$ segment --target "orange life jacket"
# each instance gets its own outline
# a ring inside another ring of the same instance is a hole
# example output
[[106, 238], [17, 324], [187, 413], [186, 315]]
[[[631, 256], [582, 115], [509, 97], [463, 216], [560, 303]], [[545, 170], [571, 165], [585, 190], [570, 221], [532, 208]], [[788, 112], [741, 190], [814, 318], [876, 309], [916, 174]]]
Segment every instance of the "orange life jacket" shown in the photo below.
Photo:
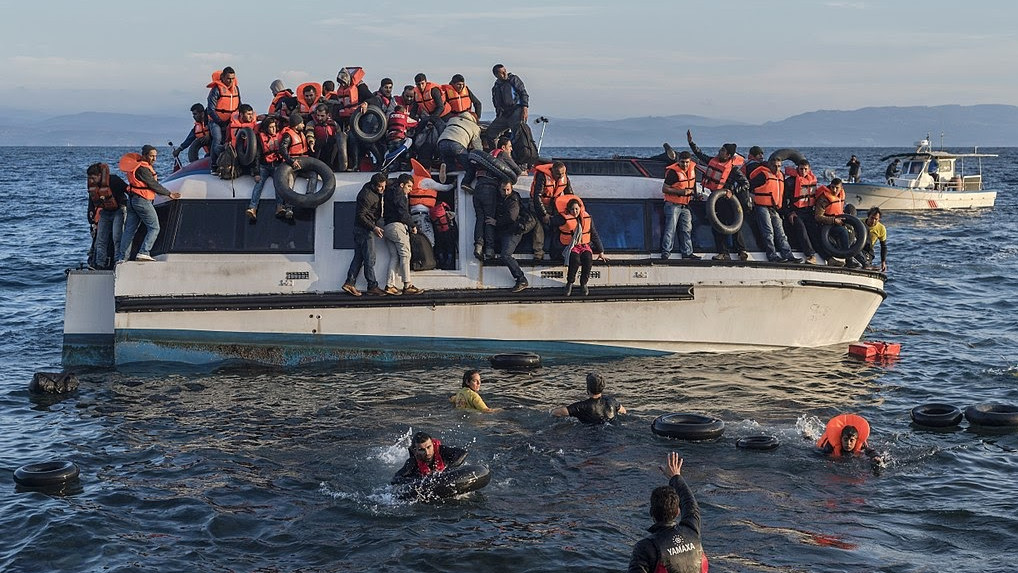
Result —
[[118, 209], [119, 205], [110, 187], [109, 165], [100, 162], [100, 180], [97, 186], [88, 186], [88, 192], [90, 201], [99, 208], [112, 211]]
[[756, 205], [776, 208], [781, 206], [784, 184], [784, 179], [781, 173], [773, 173], [768, 166], [764, 165], [754, 170], [751, 178], [757, 177], [761, 172], [766, 176], [766, 180], [764, 184], [752, 190], [754, 203]]
[[241, 121], [239, 112], [235, 112], [232, 116], [230, 122], [228, 136], [228, 141], [231, 142], [236, 143], [237, 139], [237, 132], [241, 129], [245, 128], [250, 128], [257, 133], [258, 127], [258, 122], [254, 120], [250, 122], [245, 122]]
[[[591, 216], [586, 212], [582, 202], [576, 195], [568, 196], [568, 200], [562, 202], [562, 213], [565, 220], [563, 224], [559, 226], [559, 235], [560, 243], [565, 246], [572, 244], [573, 235], [579, 221], [582, 231], [579, 245], [589, 244], [591, 240]], [[565, 205], [572, 200], [579, 201], [581, 210], [578, 218], [565, 213]]]
[[141, 154], [135, 152], [131, 152], [124, 155], [119, 162], [119, 168], [127, 175], [129, 184], [129, 191], [138, 195], [150, 201], [155, 199], [156, 193], [146, 184], [139, 179], [136, 174], [137, 170], [144, 168], [152, 172], [153, 178], [158, 179], [154, 169], [148, 162], [144, 160]]
[[704, 188], [712, 191], [717, 190], [722, 188], [727, 180], [730, 172], [734, 165], [734, 161], [730, 160], [723, 163], [715, 157], [709, 161], [706, 171], [701, 182]]
[[827, 186], [821, 186], [816, 191], [817, 197], [825, 197], [828, 201], [828, 205], [825, 207], [824, 214], [828, 216], [839, 216], [844, 214], [844, 206], [845, 202], [844, 187], [840, 192], [836, 193]]
[[791, 199], [791, 206], [795, 208], [809, 208], [814, 206], [815, 202], [815, 196], [817, 189], [817, 180], [815, 174], [811, 171], [805, 176], [800, 175], [796, 169], [786, 169], [785, 174], [792, 179], [793, 185]]
[[288, 126], [283, 129], [281, 133], [280, 140], [282, 139], [282, 135], [288, 134], [290, 137], [290, 144], [287, 153], [291, 158], [305, 156], [308, 152], [308, 147], [306, 137], [303, 133], [299, 132]]
[[225, 123], [229, 122], [233, 113], [236, 112], [240, 104], [240, 99], [238, 82], [235, 77], [232, 87], [228, 88], [220, 81], [221, 69], [212, 73], [212, 82], [206, 85], [207, 88], [219, 87], [219, 97], [214, 110], [219, 123]]
[[348, 67], [344, 68], [350, 76], [350, 85], [346, 86], [338, 86], [331, 99], [340, 103], [340, 109], [338, 113], [338, 117], [344, 119], [351, 117], [359, 104], [359, 96], [358, 85], [362, 80], [365, 74], [364, 70], [359, 67]]
[[540, 190], [536, 190], [536, 173], [531, 188], [531, 195], [533, 201], [539, 198], [542, 203], [547, 207], [558, 197], [564, 194], [568, 180], [565, 178], [560, 182], [555, 181], [552, 172], [551, 164], [543, 164], [535, 167], [535, 172], [539, 172], [544, 175], [544, 187]]
[[[277, 108], [281, 106], [280, 102], [285, 98], [289, 98], [294, 96], [293, 92], [288, 89], [284, 89], [275, 94], [269, 106], [267, 114], [272, 114], [283, 111]], [[288, 117], [288, 115], [292, 110], [287, 109], [282, 115]]]
[[[435, 469], [436, 472], [443, 472], [446, 466], [440, 454], [440, 448], [441, 442], [436, 439], [431, 439], [434, 448], [433, 452]], [[420, 460], [415, 457], [418, 469], [421, 475], [428, 475], [432, 471], [429, 465], [425, 462]]]
[[834, 417], [828, 422], [824, 433], [817, 442], [817, 447], [823, 448], [829, 444], [833, 449], [833, 453], [836, 457], [842, 455], [841, 437], [843, 429], [848, 426], [854, 427], [858, 432], [858, 437], [855, 447], [851, 453], [859, 453], [863, 448], [870, 433], [870, 427], [867, 421], [860, 416], [853, 414], [841, 414]]
[[470, 110], [472, 105], [469, 88], [465, 85], [461, 91], [457, 91], [452, 85], [443, 85], [442, 87], [445, 97], [445, 101], [446, 105], [449, 109], [449, 113], [458, 113]]
[[280, 161], [279, 149], [282, 133], [278, 131], [275, 136], [271, 136], [259, 130], [258, 135], [261, 142], [261, 154], [263, 161], [267, 164], [272, 164]]
[[[669, 188], [682, 192], [689, 190], [695, 190], [696, 179], [695, 176], [695, 164], [691, 160], [686, 169], [684, 170], [676, 163], [669, 165], [665, 170], [674, 172], [678, 178], [677, 182], [669, 186]], [[677, 195], [664, 193], [664, 199], [668, 202], [684, 205], [687, 205], [691, 201], [693, 194], [683, 195]]]
[[[432, 88], [439, 88], [441, 93], [441, 86], [432, 82], [427, 82], [423, 90], [417, 87], [414, 88], [415, 100], [420, 108], [429, 114], [433, 113], [437, 106], [432, 94]], [[450, 110], [449, 103], [445, 102], [440, 116], [447, 115]]]
[[[297, 86], [296, 95], [298, 102], [300, 113], [307, 115], [313, 112], [315, 106], [320, 101], [322, 94], [322, 89], [321, 84], [314, 82], [306, 82]], [[304, 90], [309, 87], [314, 90], [313, 103], [308, 104], [304, 96]]]
[[413, 188], [408, 196], [408, 203], [410, 207], [418, 204], [427, 206], [429, 209], [435, 205], [437, 200], [437, 190], [427, 190], [420, 187], [424, 179], [431, 179], [431, 172], [415, 159], [411, 157], [411, 161], [413, 184]]
[[[204, 137], [209, 137], [211, 133], [206, 122], [200, 122], [196, 121], [194, 127], [194, 135], [196, 139], [200, 139]], [[210, 150], [210, 146], [206, 144], [203, 148], [207, 154]]]

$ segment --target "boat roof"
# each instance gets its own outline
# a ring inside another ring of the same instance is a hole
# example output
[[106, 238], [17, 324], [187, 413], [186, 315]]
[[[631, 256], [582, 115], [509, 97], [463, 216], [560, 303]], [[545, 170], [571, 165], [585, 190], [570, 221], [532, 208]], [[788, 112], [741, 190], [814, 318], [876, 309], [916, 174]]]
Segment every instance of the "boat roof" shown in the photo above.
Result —
[[890, 159], [899, 158], [919, 159], [938, 158], [952, 159], [957, 158], [982, 157], [998, 157], [998, 154], [968, 153], [952, 153], [944, 151], [928, 151], [916, 152], [909, 152], [893, 154], [882, 157], [879, 161], [885, 161]]

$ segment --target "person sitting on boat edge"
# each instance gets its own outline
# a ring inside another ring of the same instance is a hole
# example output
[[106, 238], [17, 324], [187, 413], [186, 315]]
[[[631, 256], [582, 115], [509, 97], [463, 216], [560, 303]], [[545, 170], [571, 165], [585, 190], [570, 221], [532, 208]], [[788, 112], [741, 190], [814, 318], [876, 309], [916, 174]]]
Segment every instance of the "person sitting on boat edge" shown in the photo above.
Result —
[[195, 103], [190, 109], [194, 121], [194, 125], [182, 143], [173, 149], [172, 155], [176, 158], [184, 149], [188, 149], [188, 162], [192, 163], [198, 160], [199, 156], [199, 150], [204, 149], [205, 155], [208, 156], [210, 151], [211, 137], [208, 125], [209, 121], [204, 106], [200, 103]]
[[591, 424], [610, 423], [615, 421], [618, 415], [628, 414], [626, 408], [620, 404], [618, 400], [611, 396], [603, 394], [606, 383], [604, 377], [598, 373], [589, 373], [586, 378], [586, 386], [588, 395], [587, 399], [552, 409], [551, 414], [557, 417], [574, 417], [585, 423]]
[[494, 65], [492, 69], [495, 80], [492, 89], [492, 102], [496, 117], [489, 125], [482, 136], [485, 143], [485, 148], [493, 148], [495, 140], [508, 130], [517, 131], [520, 125], [528, 122], [529, 95], [521, 78], [515, 74], [509, 73], [504, 65], [500, 63]]
[[[298, 111], [292, 112], [288, 120], [288, 124], [281, 132], [279, 148], [280, 161], [290, 166], [295, 172], [301, 170], [300, 158], [307, 156], [309, 151], [304, 122], [302, 114]], [[283, 204], [278, 206], [275, 214], [276, 218], [284, 218], [288, 221], [292, 221], [294, 216], [292, 206]]]
[[387, 183], [387, 175], [381, 172], [374, 174], [368, 182], [364, 184], [357, 196], [353, 228], [354, 252], [342, 290], [353, 296], [361, 296], [362, 292], [356, 288], [355, 283], [362, 269], [367, 283], [367, 288], [364, 292], [373, 296], [381, 296], [387, 293], [379, 287], [375, 273], [375, 237], [383, 239], [384, 229], [378, 225], [382, 216], [382, 202]]
[[[862, 255], [865, 257], [865, 266], [872, 269], [878, 268], [882, 272], [887, 272], [887, 234], [886, 227], [881, 223], [882, 215], [881, 211], [879, 207], [874, 206], [868, 210], [865, 222], [868, 229], [868, 239], [863, 247]], [[871, 266], [875, 257], [875, 244], [879, 241], [881, 249], [879, 267]]]
[[676, 162], [666, 167], [662, 189], [664, 200], [665, 223], [662, 233], [661, 258], [668, 260], [677, 234], [679, 242], [679, 253], [682, 259], [701, 259], [694, 254], [691, 234], [692, 230], [692, 214], [689, 207], [695, 193], [696, 185], [695, 163], [691, 159], [691, 152], [683, 151], [677, 155]]
[[769, 262], [786, 262], [797, 263], [802, 261], [793, 255], [783, 228], [782, 218], [777, 211], [782, 204], [784, 189], [784, 179], [781, 169], [782, 159], [773, 158], [765, 165], [755, 169], [750, 178], [750, 187], [754, 202], [754, 217], [762, 237], [762, 241]]
[[438, 439], [434, 439], [427, 432], [418, 432], [413, 436], [409, 449], [409, 458], [401, 469], [395, 474], [390, 483], [395, 485], [414, 481], [435, 473], [440, 473], [448, 469], [457, 467], [463, 464], [468, 454], [467, 450], [442, 444]]
[[564, 204], [563, 215], [555, 220], [561, 222], [559, 229], [560, 242], [564, 247], [562, 254], [563, 259], [567, 259], [567, 276], [563, 296], [571, 296], [578, 268], [580, 272], [580, 285], [583, 296], [589, 295], [588, 285], [594, 256], [601, 262], [607, 262], [603, 247], [592, 218], [585, 210], [582, 201], [575, 195], [562, 195], [556, 201], [557, 210]]
[[[747, 178], [739, 168], [743, 163], [742, 159], [737, 153], [737, 145], [733, 143], [726, 143], [720, 147], [716, 155], [712, 157], [703, 152], [693, 141], [691, 130], [687, 130], [687, 142], [694, 157], [707, 167], [701, 181], [704, 189], [710, 192], [725, 188], [727, 197], [731, 198], [734, 190], [743, 189], [748, 185]], [[718, 253], [713, 260], [731, 260], [727, 243], [729, 237], [711, 226], [715, 245]], [[731, 238], [741, 260], [748, 260], [749, 256], [740, 231], [732, 234]], [[734, 217], [734, 210], [725, 202], [719, 202], [719, 217]]]
[[130, 257], [133, 241], [139, 225], [144, 225], [147, 229], [135, 260], [140, 261], [155, 261], [150, 254], [160, 231], [158, 216], [153, 204], [156, 194], [167, 196], [171, 200], [180, 199], [180, 192], [171, 192], [159, 183], [154, 167], [158, 152], [154, 146], [144, 145], [141, 150], [141, 154], [130, 154], [121, 159], [121, 165], [125, 167], [125, 157], [128, 161], [126, 172], [129, 185], [127, 216], [120, 247], [121, 256], [119, 263]]
[[814, 215], [815, 197], [817, 185], [817, 179], [807, 159], [803, 158], [798, 161], [795, 169], [785, 169], [784, 192], [784, 217], [789, 226], [792, 236], [797, 242], [804, 255], [806, 264], [816, 264], [816, 252], [813, 245], [817, 232]]
[[[833, 178], [827, 186], [817, 187], [814, 214], [817, 225], [821, 228], [825, 225], [834, 225], [832, 240], [842, 245], [848, 245], [850, 241], [848, 230], [844, 227], [845, 219], [845, 197], [843, 183], [840, 178]], [[823, 249], [821, 242], [821, 251], [830, 266], [843, 266], [848, 262]]]
[[[388, 184], [383, 196], [383, 217], [384, 223], [383, 234], [390, 257], [385, 292], [390, 295], [412, 295], [425, 292], [410, 283], [410, 260], [411, 256], [410, 233], [416, 234], [418, 230], [410, 215], [408, 197], [414, 186], [413, 176], [404, 172], [397, 179], [395, 185]], [[396, 286], [399, 280], [402, 284], [402, 290]]]
[[497, 409], [489, 408], [480, 395], [481, 379], [480, 371], [475, 369], [470, 369], [465, 371], [463, 375], [462, 386], [457, 393], [450, 397], [449, 400], [457, 409], [469, 409], [487, 413], [499, 411]]
[[817, 440], [816, 445], [824, 455], [829, 455], [834, 457], [851, 456], [863, 453], [878, 463], [882, 460], [876, 451], [869, 447], [867, 440], [870, 434], [870, 425], [863, 417], [855, 414], [840, 414], [831, 418], [826, 425], [824, 434]]
[[[257, 133], [259, 149], [258, 158], [258, 171], [254, 178], [255, 182], [249, 203], [245, 213], [251, 222], [257, 222], [257, 212], [263, 190], [266, 182], [272, 178], [276, 167], [281, 160], [279, 149], [282, 137], [279, 128], [279, 120], [274, 116], [268, 115], [260, 122]], [[280, 195], [276, 193], [276, 211], [285, 210], [285, 205]]]
[[486, 219], [485, 224], [492, 226], [499, 232], [500, 240], [500, 258], [510, 272], [515, 282], [510, 292], [517, 293], [528, 288], [529, 284], [523, 271], [513, 255], [523, 236], [534, 229], [538, 224], [532, 214], [522, 207], [522, 200], [510, 181], [501, 181], [498, 185], [498, 195], [493, 217]]
[[532, 233], [532, 247], [534, 260], [539, 261], [543, 259], [547, 244], [551, 245], [551, 260], [559, 260], [559, 253], [552, 238], [555, 228], [559, 224], [553, 222], [553, 218], [562, 214], [555, 207], [557, 198], [563, 195], [573, 195], [574, 191], [567, 173], [566, 165], [561, 161], [556, 161], [549, 165], [545, 164], [537, 166], [532, 181], [530, 203], [537, 222]]
[[339, 125], [331, 118], [327, 105], [317, 105], [312, 113], [313, 119], [305, 125], [305, 132], [310, 150], [310, 155], [326, 164], [334, 171], [338, 171], [338, 146], [337, 137], [339, 133]]
[[900, 165], [900, 159], [894, 159], [888, 166], [885, 171], [885, 177], [887, 181], [888, 185], [894, 185], [894, 179], [901, 174]]
[[845, 166], [849, 168], [847, 180], [848, 183], [858, 183], [861, 170], [861, 163], [856, 155], [852, 154]]
[[667, 455], [665, 467], [659, 468], [669, 481], [668, 485], [655, 488], [651, 493], [650, 514], [656, 523], [647, 530], [652, 534], [634, 545], [627, 573], [699, 573], [708, 569], [707, 559], [701, 544], [701, 519], [699, 507], [691, 490], [681, 475], [683, 460], [675, 451]]

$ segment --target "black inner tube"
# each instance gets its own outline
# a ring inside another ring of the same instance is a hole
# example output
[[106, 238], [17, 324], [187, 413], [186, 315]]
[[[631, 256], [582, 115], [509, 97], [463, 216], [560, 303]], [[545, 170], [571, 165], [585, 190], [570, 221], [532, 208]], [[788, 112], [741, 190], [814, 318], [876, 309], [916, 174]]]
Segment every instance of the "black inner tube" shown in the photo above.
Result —
[[538, 354], [526, 352], [519, 352], [515, 353], [506, 353], [493, 355], [489, 359], [492, 367], [496, 369], [523, 370], [535, 369], [541, 367], [541, 358]]
[[655, 434], [667, 437], [691, 440], [703, 440], [716, 438], [722, 435], [724, 431], [724, 422], [718, 419], [691, 413], [664, 414], [655, 419], [652, 425], [652, 430]]
[[1018, 426], [1018, 406], [1003, 404], [981, 404], [968, 407], [965, 411], [965, 418], [972, 424], [984, 426], [990, 426], [1005, 427]]
[[382, 109], [377, 106], [369, 105], [363, 113], [359, 110], [352, 116], [351, 120], [352, 130], [360, 140], [370, 143], [373, 143], [381, 139], [386, 134], [387, 118]]
[[[714, 191], [708, 198], [706, 208], [706, 212], [712, 226], [720, 233], [727, 235], [731, 235], [737, 233], [742, 227], [744, 220], [744, 214], [741, 203], [735, 195], [728, 197], [728, 192], [722, 188]], [[718, 212], [718, 205], [720, 201], [727, 201], [732, 207], [734, 214], [734, 220], [730, 222], [722, 222]]]
[[910, 411], [912, 421], [918, 425], [932, 427], [946, 427], [958, 425], [961, 421], [963, 417], [961, 410], [954, 406], [946, 404], [935, 404], [934, 403], [917, 406]]
[[497, 178], [503, 181], [508, 181], [515, 185], [518, 177], [517, 174], [510, 165], [496, 157], [492, 157], [490, 154], [477, 150], [471, 150], [468, 155], [470, 162], [486, 170], [492, 178]]
[[237, 131], [236, 138], [234, 145], [237, 156], [236, 158], [239, 165], [246, 166], [254, 164], [257, 158], [257, 137], [253, 129], [249, 127], [243, 127]]
[[772, 450], [780, 446], [777, 437], [769, 435], [757, 435], [755, 436], [749, 436], [741, 438], [736, 442], [736, 446], [741, 449], [762, 450]]
[[801, 152], [793, 148], [782, 148], [773, 152], [769, 157], [768, 161], [778, 160], [783, 161], [787, 160], [797, 164], [805, 159]]
[[824, 248], [830, 255], [843, 258], [854, 256], [860, 253], [868, 237], [868, 231], [865, 224], [857, 217], [852, 215], [844, 214], [843, 217], [846, 225], [851, 227], [854, 237], [850, 244], [846, 245], [840, 245], [832, 237], [832, 232], [839, 226], [835, 224], [824, 225], [821, 231], [821, 243]]
[[80, 472], [78, 466], [69, 461], [53, 461], [22, 466], [15, 470], [14, 479], [17, 484], [29, 487], [45, 487], [63, 484], [78, 478]]
[[295, 171], [288, 165], [283, 163], [276, 167], [273, 178], [276, 193], [289, 204], [304, 208], [314, 208], [330, 199], [336, 189], [336, 178], [331, 168], [321, 161], [312, 157], [304, 156], [296, 159], [300, 167], [296, 175], [310, 176], [312, 181], [321, 178], [321, 187], [312, 193], [302, 194], [294, 191]]

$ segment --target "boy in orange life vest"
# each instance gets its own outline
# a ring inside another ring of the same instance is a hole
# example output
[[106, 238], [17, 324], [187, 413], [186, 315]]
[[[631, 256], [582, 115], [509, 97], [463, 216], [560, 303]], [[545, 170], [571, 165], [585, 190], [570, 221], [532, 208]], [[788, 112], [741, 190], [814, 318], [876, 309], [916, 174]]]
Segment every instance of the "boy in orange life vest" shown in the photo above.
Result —
[[811, 170], [809, 161], [804, 158], [799, 161], [794, 169], [785, 169], [785, 179], [784, 201], [786, 205], [784, 210], [785, 218], [788, 223], [794, 238], [796, 238], [803, 253], [807, 264], [816, 264], [816, 260], [812, 237], [816, 236], [816, 229], [813, 214], [817, 184], [816, 176]]
[[775, 157], [765, 165], [757, 168], [751, 175], [749, 183], [754, 202], [754, 214], [769, 262], [788, 262], [797, 263], [802, 261], [793, 255], [784, 232], [782, 219], [777, 210], [782, 204], [784, 188], [784, 178], [781, 172], [781, 160]]
[[[566, 165], [560, 161], [556, 161], [549, 166], [541, 165], [536, 167], [531, 189], [531, 207], [538, 221], [532, 235], [532, 245], [534, 260], [541, 260], [545, 254], [546, 237], [550, 238], [555, 235], [555, 228], [559, 224], [553, 222], [553, 218], [562, 216], [555, 208], [555, 199], [561, 195], [574, 195], [571, 183], [566, 173]], [[552, 260], [559, 260], [560, 256], [557, 242], [552, 242], [551, 256]]]
[[199, 103], [195, 103], [190, 109], [194, 122], [194, 126], [181, 144], [173, 150], [173, 157], [177, 158], [184, 149], [188, 149], [188, 162], [190, 163], [198, 160], [199, 156], [199, 149], [204, 148], [206, 156], [209, 155], [211, 139], [208, 123], [208, 119], [204, 107]]
[[662, 190], [664, 197], [665, 224], [662, 230], [662, 259], [669, 259], [676, 234], [678, 234], [681, 259], [700, 259], [694, 252], [691, 238], [692, 224], [692, 216], [689, 206], [694, 194], [696, 184], [695, 165], [692, 161], [690, 152], [684, 151], [677, 156], [677, 161], [666, 168]]
[[[687, 129], [687, 141], [694, 158], [707, 168], [701, 182], [704, 189], [711, 192], [722, 189], [728, 190], [726, 194], [730, 198], [733, 190], [744, 189], [747, 185], [747, 178], [739, 168], [740, 159], [736, 151], [738, 146], [734, 143], [726, 143], [720, 147], [716, 155], [712, 157], [703, 152], [693, 141], [691, 131]], [[713, 236], [718, 254], [713, 259], [718, 260], [731, 260], [727, 244], [730, 236], [741, 260], [748, 260], [749, 256], [741, 236], [741, 231], [731, 235], [725, 235], [712, 227]], [[728, 209], [727, 202], [719, 202], [721, 209]], [[723, 217], [733, 214], [729, 212], [718, 213]]]
[[444, 470], [457, 467], [463, 464], [468, 452], [464, 449], [445, 445], [425, 432], [418, 432], [413, 436], [409, 450], [409, 458], [404, 465], [392, 478], [391, 484], [401, 484], [417, 480], [433, 473], [440, 473]]
[[480, 118], [481, 114], [481, 103], [466, 85], [464, 77], [460, 74], [455, 74], [452, 77], [448, 86], [442, 86], [444, 90], [449, 110], [447, 114], [442, 117], [446, 119], [453, 115], [465, 112], [472, 112], [475, 118]]
[[817, 447], [821, 449], [822, 453], [836, 457], [847, 456], [864, 453], [878, 463], [882, 461], [876, 451], [869, 447], [867, 441], [870, 434], [870, 425], [863, 417], [853, 414], [839, 414], [827, 422], [825, 432], [817, 442]]
[[[845, 218], [844, 214], [845, 198], [842, 179], [835, 178], [826, 186], [817, 187], [814, 213], [816, 222], [818, 226], [831, 225], [837, 226], [832, 231], [831, 240], [846, 247], [850, 241], [848, 232], [844, 225]], [[823, 249], [821, 244], [822, 253], [827, 260], [829, 266], [843, 266], [846, 262]]]

